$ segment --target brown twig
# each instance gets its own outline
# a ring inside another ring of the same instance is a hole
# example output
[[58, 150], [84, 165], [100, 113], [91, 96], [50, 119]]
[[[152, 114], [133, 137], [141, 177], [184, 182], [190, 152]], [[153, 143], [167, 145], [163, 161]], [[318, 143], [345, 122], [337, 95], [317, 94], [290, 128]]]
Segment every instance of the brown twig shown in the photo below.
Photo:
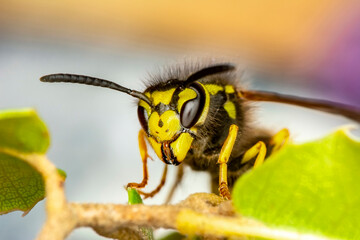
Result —
[[119, 239], [142, 239], [141, 235], [137, 230], [139, 226], [158, 228], [165, 228], [176, 229], [182, 233], [192, 235], [196, 234], [213, 237], [232, 236], [249, 236], [276, 239], [307, 239], [310, 237], [313, 239], [322, 239], [321, 237], [276, 229], [270, 228], [256, 221], [240, 217], [235, 214], [230, 201], [225, 201], [220, 197], [214, 194], [198, 193], [190, 196], [179, 204], [173, 205], [161, 205], [157, 206], [137, 205], [106, 204], [82, 203], [67, 203], [64, 191], [64, 180], [58, 173], [56, 168], [44, 155], [34, 154], [22, 154], [12, 150], [6, 149], [0, 149], [1, 151], [19, 158], [29, 163], [38, 171], [42, 174], [45, 182], [47, 219], [36, 240], [64, 240], [75, 228], [82, 227], [91, 227], [99, 234], [105, 237]]

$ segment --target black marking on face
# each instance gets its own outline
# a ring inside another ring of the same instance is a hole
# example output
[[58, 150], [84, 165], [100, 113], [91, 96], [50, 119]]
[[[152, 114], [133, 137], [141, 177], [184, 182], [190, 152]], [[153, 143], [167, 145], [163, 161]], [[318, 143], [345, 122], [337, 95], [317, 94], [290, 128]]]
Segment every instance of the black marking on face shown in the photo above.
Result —
[[164, 124], [162, 120], [160, 119], [158, 123], [158, 125], [160, 128], [163, 127]]

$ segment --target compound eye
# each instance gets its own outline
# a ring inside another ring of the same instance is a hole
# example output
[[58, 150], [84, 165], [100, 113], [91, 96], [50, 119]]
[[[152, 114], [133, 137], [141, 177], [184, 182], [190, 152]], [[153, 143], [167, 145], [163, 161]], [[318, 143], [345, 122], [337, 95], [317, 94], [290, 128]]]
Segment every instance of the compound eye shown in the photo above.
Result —
[[197, 85], [191, 88], [197, 93], [197, 97], [193, 99], [186, 101], [183, 105], [180, 112], [180, 121], [183, 127], [188, 128], [190, 128], [195, 125], [198, 120], [200, 117], [203, 110], [205, 101], [204, 99], [205, 97], [203, 93], [202, 95], [203, 89], [199, 86]]
[[138, 106], [138, 118], [141, 125], [143, 129], [147, 132], [148, 130], [148, 117], [147, 112], [144, 107], [140, 106]]

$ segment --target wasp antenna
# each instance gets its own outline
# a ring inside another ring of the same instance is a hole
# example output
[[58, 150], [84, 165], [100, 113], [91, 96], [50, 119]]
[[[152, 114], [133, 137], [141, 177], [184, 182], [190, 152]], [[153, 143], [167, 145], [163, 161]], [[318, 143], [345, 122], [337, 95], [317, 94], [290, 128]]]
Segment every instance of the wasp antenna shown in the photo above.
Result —
[[140, 92], [126, 88], [113, 82], [106, 80], [88, 76], [72, 74], [68, 74], [61, 73], [57, 74], [52, 74], [44, 76], [40, 78], [40, 81], [45, 82], [51, 82], [49, 83], [57, 82], [74, 83], [90, 85], [113, 89], [122, 92], [126, 93], [132, 96], [142, 100], [149, 104], [151, 107], [152, 105], [150, 100], [147, 96]]
[[185, 84], [185, 85], [195, 81], [204, 77], [212, 75], [226, 72], [235, 70], [235, 66], [231, 64], [218, 64], [220, 65], [216, 65], [204, 68], [192, 74], [186, 79]]

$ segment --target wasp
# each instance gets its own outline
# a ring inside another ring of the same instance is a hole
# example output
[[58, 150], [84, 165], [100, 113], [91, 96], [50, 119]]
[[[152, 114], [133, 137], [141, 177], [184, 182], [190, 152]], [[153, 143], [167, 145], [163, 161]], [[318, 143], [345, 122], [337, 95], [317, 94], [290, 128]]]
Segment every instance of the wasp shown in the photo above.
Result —
[[[274, 134], [263, 128], [251, 125], [251, 101], [266, 101], [290, 104], [314, 109], [344, 116], [360, 123], [360, 109], [348, 105], [324, 100], [304, 98], [271, 92], [246, 90], [239, 86], [237, 78], [235, 65], [226, 63], [202, 67], [196, 66], [188, 68], [171, 69], [163, 75], [152, 77], [154, 78], [143, 92], [129, 89], [107, 80], [87, 76], [63, 73], [47, 75], [39, 79], [44, 82], [59, 82], [76, 83], [109, 88], [128, 94], [139, 99], [137, 111], [141, 129], [138, 135], [138, 141], [143, 167], [143, 180], [139, 183], [128, 183], [128, 187], [137, 188], [145, 198], [154, 196], [165, 184], [168, 165], [179, 165], [176, 184], [181, 181], [184, 163], [196, 171], [207, 171], [211, 174], [213, 191], [219, 191], [220, 195], [226, 199], [230, 199], [230, 192], [235, 180], [250, 168], [259, 166], [271, 154], [279, 150], [287, 141], [289, 137], [289, 131], [285, 128]], [[147, 161], [149, 157], [146, 145], [151, 145], [157, 155], [165, 164], [161, 181], [156, 189], [148, 193], [140, 190], [146, 186], [148, 181]], [[171, 191], [170, 196], [174, 192], [175, 184]]]

